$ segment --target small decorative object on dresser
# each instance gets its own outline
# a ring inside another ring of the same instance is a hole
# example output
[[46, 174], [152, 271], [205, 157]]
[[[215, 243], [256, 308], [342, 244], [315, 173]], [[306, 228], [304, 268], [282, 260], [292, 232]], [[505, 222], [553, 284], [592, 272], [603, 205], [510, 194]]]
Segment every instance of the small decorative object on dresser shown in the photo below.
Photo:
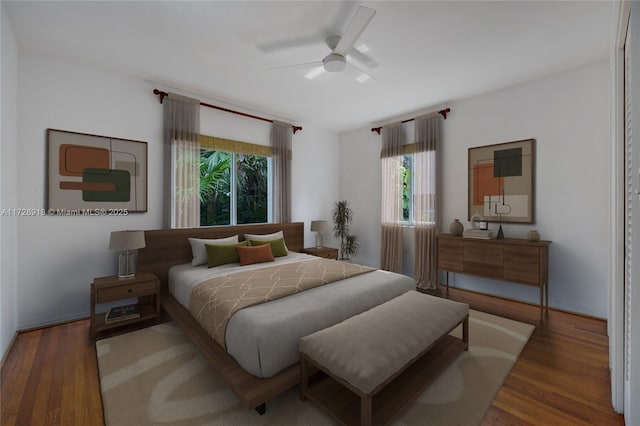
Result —
[[529, 241], [536, 242], [540, 240], [540, 235], [538, 231], [536, 230], [530, 230], [527, 235], [527, 238]]
[[464, 230], [464, 228], [462, 224], [459, 220], [460, 219], [454, 219], [454, 220], [450, 225], [449, 229], [452, 236], [461, 236]]
[[338, 249], [329, 247], [313, 247], [309, 248], [303, 248], [303, 252], [311, 255], [324, 258], [333, 259], [337, 260], [338, 256]]
[[[91, 300], [90, 333], [93, 338], [99, 332], [123, 325], [155, 318], [159, 318], [161, 305], [160, 292], [160, 281], [154, 273], [144, 272], [133, 277], [124, 279], [114, 276], [95, 278], [91, 286]], [[96, 305], [120, 301], [138, 297], [138, 302], [133, 304], [138, 308], [126, 304], [113, 308], [109, 312], [96, 313]], [[108, 314], [113, 314], [113, 318], [107, 318]]]

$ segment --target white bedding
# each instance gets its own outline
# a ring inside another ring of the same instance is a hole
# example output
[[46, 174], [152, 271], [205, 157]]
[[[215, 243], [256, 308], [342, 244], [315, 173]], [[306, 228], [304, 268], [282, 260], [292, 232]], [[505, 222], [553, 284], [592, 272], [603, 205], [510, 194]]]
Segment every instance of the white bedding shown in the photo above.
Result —
[[[265, 303], [244, 308], [233, 315], [227, 326], [225, 339], [228, 353], [235, 358], [242, 367], [250, 373], [259, 377], [270, 377], [298, 361], [298, 342], [299, 338], [330, 326], [362, 312], [415, 288], [414, 280], [408, 276], [377, 270]], [[290, 251], [288, 256], [276, 258], [276, 262], [251, 265], [241, 267], [237, 264], [230, 264], [208, 269], [206, 265], [193, 267], [190, 263], [173, 267], [169, 273], [169, 290], [179, 302], [188, 309], [191, 290], [200, 282], [213, 277], [235, 272], [271, 266], [277, 264], [314, 259], [316, 257]]]

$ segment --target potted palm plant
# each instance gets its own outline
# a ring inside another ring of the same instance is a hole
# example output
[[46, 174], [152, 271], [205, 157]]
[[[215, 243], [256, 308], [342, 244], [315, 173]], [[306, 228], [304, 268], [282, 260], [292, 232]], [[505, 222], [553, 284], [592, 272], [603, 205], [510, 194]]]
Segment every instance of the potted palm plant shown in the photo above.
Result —
[[359, 251], [359, 245], [356, 240], [355, 236], [349, 234], [350, 223], [352, 222], [353, 217], [353, 213], [346, 200], [343, 200], [335, 202], [332, 217], [334, 225], [333, 229], [335, 237], [340, 239], [340, 254], [339, 259], [344, 260], [349, 258], [349, 256], [356, 256]]

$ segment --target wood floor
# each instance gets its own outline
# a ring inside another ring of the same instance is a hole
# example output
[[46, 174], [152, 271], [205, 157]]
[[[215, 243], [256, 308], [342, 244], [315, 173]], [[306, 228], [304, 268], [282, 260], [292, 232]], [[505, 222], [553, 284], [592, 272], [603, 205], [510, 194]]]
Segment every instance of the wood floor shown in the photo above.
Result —
[[[543, 324], [539, 323], [539, 311], [537, 307], [451, 288], [450, 298], [470, 304], [471, 308], [536, 325], [536, 329], [484, 419], [484, 425], [624, 425], [623, 417], [615, 413], [611, 406], [608, 360], [608, 341], [605, 321], [555, 311], [551, 311]], [[2, 368], [0, 388], [0, 425], [102, 425], [103, 419], [95, 347], [89, 336], [88, 319], [43, 329], [26, 332], [19, 335]]]

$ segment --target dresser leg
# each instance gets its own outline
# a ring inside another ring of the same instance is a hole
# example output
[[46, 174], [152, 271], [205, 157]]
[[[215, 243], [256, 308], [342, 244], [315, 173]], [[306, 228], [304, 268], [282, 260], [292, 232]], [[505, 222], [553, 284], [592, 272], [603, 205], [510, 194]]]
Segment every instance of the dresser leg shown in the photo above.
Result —
[[544, 287], [542, 284], [539, 288], [539, 293], [540, 301], [539, 299], [540, 316], [540, 320], [542, 323], [543, 317], [543, 306], [544, 300], [543, 295]]
[[449, 293], [449, 272], [447, 271], [445, 271], [445, 275], [446, 291], [446, 295], [448, 299]]

